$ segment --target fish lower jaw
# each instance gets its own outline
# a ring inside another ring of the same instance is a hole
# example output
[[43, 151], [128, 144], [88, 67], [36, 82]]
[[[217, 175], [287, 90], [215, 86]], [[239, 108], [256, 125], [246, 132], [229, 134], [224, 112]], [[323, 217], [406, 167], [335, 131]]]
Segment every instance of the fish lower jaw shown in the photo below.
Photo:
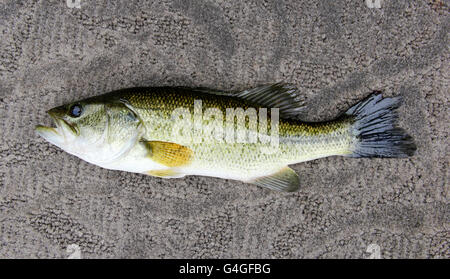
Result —
[[58, 145], [62, 144], [64, 142], [64, 138], [57, 126], [56, 128], [39, 125], [35, 126], [35, 131], [42, 137], [46, 140], [53, 144]]

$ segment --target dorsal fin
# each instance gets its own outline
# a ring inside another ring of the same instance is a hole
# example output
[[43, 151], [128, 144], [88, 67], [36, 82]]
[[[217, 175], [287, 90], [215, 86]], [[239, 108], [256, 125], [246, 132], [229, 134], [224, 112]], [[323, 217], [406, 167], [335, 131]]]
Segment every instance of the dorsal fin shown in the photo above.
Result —
[[299, 93], [296, 87], [292, 85], [279, 82], [274, 84], [257, 87], [239, 92], [228, 92], [217, 90], [213, 90], [205, 88], [194, 88], [195, 91], [212, 94], [238, 97], [267, 108], [279, 108], [280, 117], [285, 118], [297, 119], [301, 118], [299, 114], [305, 109], [305, 96]]
[[279, 108], [280, 117], [298, 119], [300, 112], [304, 110], [305, 106], [305, 97], [298, 92], [296, 87], [292, 85], [281, 83], [276, 83], [271, 85], [262, 86], [240, 92], [236, 96], [243, 99], [259, 104], [268, 108]]

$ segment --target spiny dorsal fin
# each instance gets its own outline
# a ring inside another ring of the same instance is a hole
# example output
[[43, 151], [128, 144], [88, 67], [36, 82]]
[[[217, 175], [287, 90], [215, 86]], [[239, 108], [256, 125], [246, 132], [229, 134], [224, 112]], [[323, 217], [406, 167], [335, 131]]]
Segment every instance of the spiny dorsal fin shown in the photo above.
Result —
[[159, 141], [148, 141], [142, 140], [146, 147], [149, 153], [148, 156], [154, 161], [168, 167], [177, 167], [187, 165], [191, 162], [193, 155], [193, 151], [189, 148], [175, 143]]
[[254, 184], [263, 187], [274, 190], [288, 192], [293, 192], [299, 190], [299, 177], [295, 171], [290, 168], [286, 166], [280, 170], [275, 173], [271, 175], [259, 177], [255, 179], [245, 182]]
[[267, 108], [279, 108], [280, 117], [284, 118], [299, 119], [299, 113], [305, 109], [305, 96], [299, 93], [296, 87], [290, 84], [278, 83], [269, 85], [261, 86], [239, 92], [228, 92], [203, 88], [194, 88], [195, 91], [212, 94], [219, 95], [234, 96], [260, 105]]

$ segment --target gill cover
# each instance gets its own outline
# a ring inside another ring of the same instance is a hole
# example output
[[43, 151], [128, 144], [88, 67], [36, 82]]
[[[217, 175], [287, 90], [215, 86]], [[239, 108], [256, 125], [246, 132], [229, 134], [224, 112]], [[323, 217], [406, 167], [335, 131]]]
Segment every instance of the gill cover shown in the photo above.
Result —
[[143, 130], [142, 122], [136, 113], [124, 103], [120, 101], [105, 104], [106, 122], [103, 133], [97, 145], [101, 151], [100, 153], [94, 151], [90, 153], [96, 157], [92, 159], [98, 164], [108, 163], [118, 159], [127, 153], [139, 140], [142, 134]]

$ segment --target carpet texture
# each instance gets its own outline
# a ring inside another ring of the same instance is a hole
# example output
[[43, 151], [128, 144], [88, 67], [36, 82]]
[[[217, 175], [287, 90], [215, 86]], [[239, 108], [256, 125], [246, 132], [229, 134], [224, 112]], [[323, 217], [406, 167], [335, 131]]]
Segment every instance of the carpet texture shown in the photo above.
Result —
[[[35, 0], [29, 1], [5, 0], [0, 2], [0, 113], [1, 117], [0, 170], [0, 258], [65, 258], [75, 254], [67, 246], [75, 244], [82, 258], [346, 258], [450, 258], [449, 153], [448, 147], [449, 117], [449, 1], [381, 1], [381, 7], [374, 1], [323, 0], [305, 1], [176, 0], [146, 1], [53, 1]], [[334, 117], [375, 90], [382, 90], [385, 96], [403, 96], [404, 103], [400, 110], [400, 123], [415, 139], [418, 149], [414, 157], [406, 159], [359, 159], [332, 157], [291, 166], [300, 174], [301, 190], [292, 194], [279, 193], [234, 181], [194, 176], [170, 180], [104, 169], [89, 164], [56, 148], [35, 134], [34, 125], [52, 123], [45, 110], [64, 103], [126, 87], [175, 85], [237, 90], [278, 81], [293, 83], [307, 96], [308, 109], [304, 114], [304, 120], [326, 120]]]

